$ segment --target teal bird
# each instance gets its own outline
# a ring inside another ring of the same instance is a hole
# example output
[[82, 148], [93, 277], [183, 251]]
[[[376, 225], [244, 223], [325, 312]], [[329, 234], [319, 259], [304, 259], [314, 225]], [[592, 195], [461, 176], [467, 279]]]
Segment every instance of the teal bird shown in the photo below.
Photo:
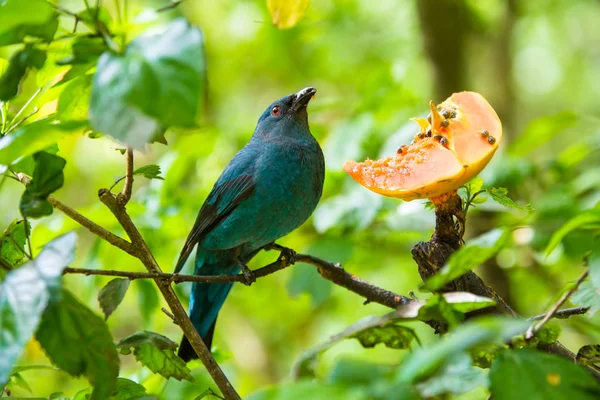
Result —
[[[320, 146], [309, 130], [307, 105], [316, 92], [314, 88], [308, 87], [296, 93], [281, 98], [270, 105], [260, 117], [252, 138], [234, 157], [226, 167], [202, 206], [195, 223], [187, 239], [175, 268], [176, 274], [180, 271], [193, 249], [197, 245], [194, 274], [203, 275], [238, 274], [242, 271], [248, 284], [253, 281], [253, 275], [246, 265], [259, 251], [303, 224], [313, 212], [321, 196], [324, 180], [324, 158]], [[231, 288], [233, 283], [201, 283], [193, 282], [188, 313], [192, 322], [210, 350], [217, 316]], [[184, 336], [177, 354], [186, 361], [197, 357], [188, 341]]]

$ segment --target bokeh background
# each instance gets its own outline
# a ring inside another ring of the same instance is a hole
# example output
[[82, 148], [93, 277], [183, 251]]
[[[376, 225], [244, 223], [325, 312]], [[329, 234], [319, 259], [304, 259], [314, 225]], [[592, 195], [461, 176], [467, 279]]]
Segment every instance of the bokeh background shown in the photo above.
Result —
[[[581, 259], [592, 244], [590, 235], [574, 232], [546, 259], [543, 251], [551, 234], [567, 219], [600, 200], [600, 2], [593, 0], [405, 0], [312, 0], [306, 16], [291, 30], [279, 30], [271, 24], [265, 0], [189, 0], [159, 15], [151, 11], [169, 4], [165, 1], [129, 0], [130, 29], [136, 32], [183, 15], [204, 31], [208, 72], [205, 118], [197, 130], [170, 130], [166, 136], [169, 146], [154, 144], [136, 155], [136, 166], [154, 163], [161, 165], [165, 181], [136, 178], [133, 199], [128, 207], [164, 271], [171, 271], [198, 210], [226, 163], [249, 140], [259, 115], [273, 100], [310, 85], [319, 90], [309, 107], [310, 127], [325, 152], [327, 168], [324, 196], [313, 218], [279, 244], [338, 263], [367, 281], [402, 294], [417, 291], [420, 280], [410, 254], [411, 246], [431, 235], [434, 214], [420, 201], [406, 202], [380, 197], [355, 184], [342, 170], [343, 161], [390, 154], [401, 144], [409, 142], [418, 127], [407, 118], [424, 113], [430, 98], [439, 103], [454, 91], [474, 90], [483, 94], [499, 113], [505, 130], [502, 148], [482, 175], [486, 186], [508, 187], [510, 196], [521, 204], [531, 203], [536, 211], [529, 213], [508, 210], [490, 200], [471, 211], [467, 227], [467, 239], [499, 226], [515, 227], [510, 244], [477, 271], [522, 315], [541, 314], [563, 286], [581, 273]], [[219, 361], [242, 396], [289, 379], [291, 367], [300, 354], [364, 316], [388, 311], [377, 304], [363, 305], [363, 299], [320, 278], [314, 267], [300, 264], [257, 281], [250, 287], [236, 284], [220, 314], [214, 342]], [[66, 137], [58, 142], [59, 154], [67, 160], [65, 185], [54, 196], [116, 233], [124, 235], [109, 212], [98, 202], [96, 192], [124, 173], [124, 158], [117, 149], [123, 146], [107, 138], [92, 139], [83, 135]], [[33, 238], [34, 253], [50, 238], [78, 228], [79, 243], [74, 267], [144, 271], [142, 264], [90, 234], [56, 211], [52, 216], [34, 221]], [[159, 309], [165, 305], [151, 281], [134, 281], [123, 303], [107, 322], [116, 341], [144, 328], [180, 341], [180, 331]], [[167, 399], [192, 398], [211, 383], [201, 364], [192, 364], [200, 386], [164, 379], [139, 366], [132, 356], [122, 356], [121, 375], [144, 383], [149, 391]], [[343, 357], [394, 363], [407, 353], [382, 347], [363, 349], [357, 341], [346, 341], [323, 354], [316, 371], [327, 371]], [[89, 384], [85, 379], [73, 379], [62, 372], [42, 370], [23, 373], [38, 397], [61, 391], [70, 396]], [[560, 340], [572, 350], [600, 340], [599, 318], [571, 317]], [[97, 312], [96, 295], [109, 278], [67, 275], [65, 285]], [[0, 192], [0, 227], [16, 219], [22, 186], [8, 179]], [[28, 346], [19, 364], [46, 364], [50, 363], [34, 340]], [[36, 90], [36, 73], [30, 73], [19, 97], [11, 106], [17, 108]], [[423, 343], [433, 340], [433, 330], [421, 323], [412, 324]], [[276, 259], [277, 253], [260, 253], [250, 265], [257, 268]], [[85, 8], [81, 0], [58, 1], [61, 6], [77, 12]], [[189, 286], [181, 283], [176, 290], [186, 305]], [[8, 59], [14, 48], [3, 48], [0, 57]], [[67, 19], [59, 29], [70, 30]], [[17, 387], [14, 395], [28, 395]], [[112, 2], [104, 1], [106, 9], [112, 10]]]

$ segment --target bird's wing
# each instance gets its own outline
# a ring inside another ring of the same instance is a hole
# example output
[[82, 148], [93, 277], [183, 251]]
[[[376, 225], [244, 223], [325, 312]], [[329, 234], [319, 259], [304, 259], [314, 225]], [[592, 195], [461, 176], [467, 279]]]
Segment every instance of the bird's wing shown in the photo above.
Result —
[[226, 171], [217, 182], [200, 210], [195, 223], [186, 241], [179, 258], [175, 270], [176, 274], [180, 271], [195, 245], [201, 241], [203, 237], [234, 211], [236, 207], [253, 193], [255, 186], [253, 178], [253, 168], [246, 168], [242, 173], [234, 178], [229, 178], [233, 171]]

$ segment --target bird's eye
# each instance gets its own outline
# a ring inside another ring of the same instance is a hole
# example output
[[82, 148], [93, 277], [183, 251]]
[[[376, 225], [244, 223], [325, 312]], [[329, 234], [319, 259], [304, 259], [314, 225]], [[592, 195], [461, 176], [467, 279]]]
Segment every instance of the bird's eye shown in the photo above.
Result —
[[274, 116], [278, 116], [280, 114], [281, 110], [279, 106], [274, 106], [271, 110], [271, 114]]

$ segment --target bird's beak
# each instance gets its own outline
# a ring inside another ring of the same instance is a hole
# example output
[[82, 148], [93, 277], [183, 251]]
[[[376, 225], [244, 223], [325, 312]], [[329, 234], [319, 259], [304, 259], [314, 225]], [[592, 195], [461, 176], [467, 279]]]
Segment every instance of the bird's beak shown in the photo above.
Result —
[[317, 91], [314, 87], [306, 87], [295, 94], [295, 98], [292, 107], [294, 110], [298, 110], [303, 107], [306, 107], [308, 103], [313, 97]]

